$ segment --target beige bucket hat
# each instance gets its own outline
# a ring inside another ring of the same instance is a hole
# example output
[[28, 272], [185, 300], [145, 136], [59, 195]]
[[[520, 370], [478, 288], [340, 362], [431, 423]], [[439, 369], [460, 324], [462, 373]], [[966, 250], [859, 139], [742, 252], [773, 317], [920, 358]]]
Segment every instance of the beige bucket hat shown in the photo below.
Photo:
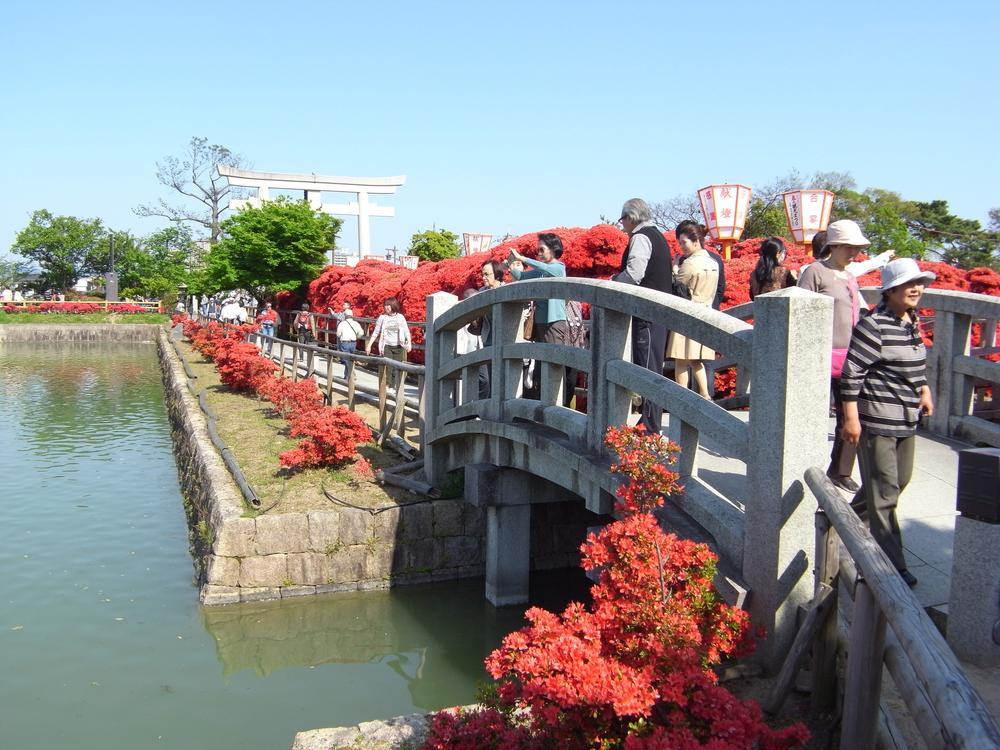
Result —
[[858, 224], [852, 220], [839, 220], [829, 224], [827, 230], [826, 245], [847, 245], [857, 247], [867, 247], [871, 244], [869, 240], [865, 238]]

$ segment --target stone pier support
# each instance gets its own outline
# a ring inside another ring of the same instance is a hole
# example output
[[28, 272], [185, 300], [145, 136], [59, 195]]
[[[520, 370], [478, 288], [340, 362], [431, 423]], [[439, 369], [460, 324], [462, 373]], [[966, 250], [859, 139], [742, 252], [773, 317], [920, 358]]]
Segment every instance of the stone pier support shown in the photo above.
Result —
[[486, 597], [495, 606], [506, 606], [528, 602], [529, 590], [530, 548], [530, 527], [531, 505], [493, 506], [487, 509], [486, 560]]

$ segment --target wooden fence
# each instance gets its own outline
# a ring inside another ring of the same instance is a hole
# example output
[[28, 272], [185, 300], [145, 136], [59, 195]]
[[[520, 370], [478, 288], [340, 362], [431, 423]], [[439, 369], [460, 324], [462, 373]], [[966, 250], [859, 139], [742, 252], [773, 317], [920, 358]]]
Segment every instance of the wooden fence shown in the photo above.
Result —
[[[391, 442], [401, 449], [408, 428], [417, 434], [413, 441], [419, 446], [423, 445], [424, 427], [423, 410], [424, 366], [361, 353], [343, 352], [327, 347], [287, 340], [258, 333], [250, 333], [248, 339], [259, 347], [262, 353], [277, 362], [292, 379], [311, 378], [316, 380], [328, 403], [332, 403], [335, 384], [346, 392], [348, 409], [354, 410], [358, 400], [362, 398], [378, 404], [378, 444]], [[405, 392], [409, 377], [415, 378], [417, 398], [407, 398]], [[377, 387], [364, 384], [365, 374], [372, 378], [376, 377], [373, 370], [377, 370]], [[345, 375], [337, 376], [332, 373], [341, 367], [346, 369]]]
[[[887, 667], [928, 748], [954, 748], [960, 750], [995, 750], [1000, 748], [1000, 730], [986, 705], [966, 677], [953, 652], [865, 526], [819, 467], [807, 469], [805, 479], [820, 505], [816, 515], [815, 595], [764, 708], [773, 714], [779, 710], [802, 663], [811, 650], [812, 704], [819, 711], [830, 711], [838, 701], [836, 659], [838, 648], [846, 652], [846, 667], [842, 685], [841, 750], [871, 750], [876, 747], [907, 748], [891, 713], [880, 702], [883, 666]], [[851, 623], [843, 630], [839, 616], [838, 595], [850, 597]], [[848, 555], [841, 557], [841, 542]]]
[[35, 307], [44, 304], [50, 307], [64, 305], [68, 306], [87, 305], [106, 310], [111, 306], [118, 305], [130, 305], [140, 307], [146, 312], [155, 313], [162, 313], [161, 302], [143, 302], [127, 300], [115, 302], [96, 300], [68, 300], [60, 301], [37, 299], [18, 301], [7, 301], [0, 303], [5, 307], [9, 306], [19, 308]]

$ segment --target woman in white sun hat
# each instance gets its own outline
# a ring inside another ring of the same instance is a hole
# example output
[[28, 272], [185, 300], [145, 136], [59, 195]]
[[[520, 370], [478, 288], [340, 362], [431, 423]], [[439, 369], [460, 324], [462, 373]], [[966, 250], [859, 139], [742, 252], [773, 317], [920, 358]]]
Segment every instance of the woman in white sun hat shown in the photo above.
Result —
[[862, 303], [857, 279], [847, 268], [858, 254], [871, 246], [855, 221], [839, 220], [829, 224], [826, 239], [829, 254], [822, 260], [809, 265], [802, 273], [798, 282], [798, 287], [830, 296], [834, 301], [832, 344], [831, 387], [836, 415], [836, 428], [830, 463], [827, 474], [835, 485], [852, 494], [858, 492], [859, 486], [852, 478], [856, 455], [856, 446], [846, 442], [840, 437], [843, 426], [843, 407], [840, 392], [840, 377], [853, 330], [859, 319]]
[[844, 410], [843, 440], [858, 447], [862, 484], [851, 505], [868, 524], [873, 536], [909, 586], [916, 586], [917, 580], [907, 569], [896, 512], [899, 497], [912, 476], [916, 428], [921, 416], [933, 414], [933, 402], [926, 376], [926, 348], [921, 337], [916, 309], [926, 286], [937, 277], [934, 273], [922, 271], [914, 259], [902, 258], [890, 262], [882, 271], [882, 300], [872, 313], [860, 321], [854, 330], [841, 378], [841, 394]]

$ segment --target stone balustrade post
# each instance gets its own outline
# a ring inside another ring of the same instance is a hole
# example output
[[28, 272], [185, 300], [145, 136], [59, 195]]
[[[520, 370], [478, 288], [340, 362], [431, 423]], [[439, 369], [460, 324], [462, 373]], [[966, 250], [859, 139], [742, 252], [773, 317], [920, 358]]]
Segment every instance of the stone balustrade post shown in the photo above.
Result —
[[[438, 292], [426, 297], [425, 372], [423, 401], [425, 405], [425, 436], [432, 434], [437, 427], [440, 414], [454, 406], [454, 400], [457, 383], [453, 380], [443, 381], [437, 376], [442, 362], [455, 356], [456, 342], [456, 332], [434, 333], [434, 321], [459, 301], [455, 295], [444, 292]], [[443, 463], [435, 454], [444, 449], [435, 447], [425, 437], [424, 452], [424, 472], [428, 482], [432, 485], [439, 486], [443, 478]]]
[[743, 575], [750, 587], [750, 612], [753, 623], [766, 629], [768, 640], [757, 649], [756, 656], [769, 669], [779, 666], [794, 637], [797, 607], [810, 599], [813, 591], [811, 552], [814, 542], [814, 500], [805, 490], [803, 475], [808, 466], [825, 468], [830, 460], [828, 442], [831, 346], [833, 304], [830, 298], [793, 287], [755, 299], [752, 361], [753, 383], [750, 413], [744, 536]]
[[968, 355], [970, 351], [971, 316], [945, 311], [938, 311], [935, 316], [934, 327], [934, 342], [929, 353], [928, 375], [935, 402], [934, 414], [929, 418], [929, 427], [934, 434], [949, 436], [949, 417], [954, 416], [965, 416], [971, 412], [972, 391], [970, 379], [952, 370], [955, 356]]
[[607, 362], [614, 360], [631, 360], [631, 315], [596, 306], [591, 307], [590, 349], [591, 365], [588, 386], [587, 448], [596, 455], [605, 454], [604, 439], [607, 427], [624, 425], [629, 414], [630, 396], [627, 390], [608, 381], [606, 375]]

